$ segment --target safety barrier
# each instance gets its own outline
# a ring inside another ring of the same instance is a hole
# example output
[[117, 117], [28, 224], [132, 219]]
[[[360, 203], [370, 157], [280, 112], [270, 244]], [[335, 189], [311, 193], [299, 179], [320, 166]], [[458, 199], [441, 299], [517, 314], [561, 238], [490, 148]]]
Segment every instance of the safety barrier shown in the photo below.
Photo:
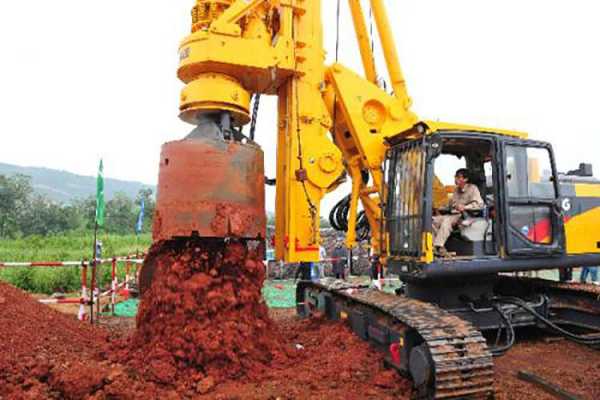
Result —
[[[51, 261], [53, 262], [0, 262], [0, 268], [31, 267], [59, 267], [74, 266], [78, 266], [82, 265], [82, 261], [61, 261], [57, 262]], [[118, 257], [114, 259], [119, 262], [128, 261], [139, 264], [143, 263], [143, 259], [135, 259], [133, 255], [128, 257]], [[107, 259], [97, 259], [97, 265], [106, 264], [112, 262], [113, 258], [109, 258]], [[142, 256], [146, 256], [143, 253]]]
[[[81, 261], [21, 262], [0, 262], [0, 268], [43, 268], [80, 267], [81, 273], [81, 296], [77, 298], [60, 298], [40, 299], [39, 302], [45, 304], [80, 304], [80, 308], [78, 314], [78, 319], [82, 321], [87, 320], [86, 306], [90, 307], [89, 319], [93, 324], [94, 318], [94, 305], [96, 305], [96, 316], [100, 316], [100, 304], [103, 297], [110, 297], [111, 311], [114, 315], [117, 294], [122, 288], [127, 296], [130, 289], [130, 284], [133, 278], [137, 278], [139, 271], [139, 267], [143, 262], [143, 258], [138, 258], [140, 254], [130, 256], [116, 257], [88, 262], [87, 260]], [[111, 274], [111, 281], [110, 288], [102, 293], [97, 286], [97, 267], [109, 263], [112, 265]], [[119, 284], [117, 274], [117, 263], [125, 263], [125, 280]], [[87, 281], [88, 268], [92, 268], [91, 287], [88, 294]], [[132, 266], [135, 269], [133, 277], [131, 274]], [[141, 257], [145, 257], [144, 253]]]

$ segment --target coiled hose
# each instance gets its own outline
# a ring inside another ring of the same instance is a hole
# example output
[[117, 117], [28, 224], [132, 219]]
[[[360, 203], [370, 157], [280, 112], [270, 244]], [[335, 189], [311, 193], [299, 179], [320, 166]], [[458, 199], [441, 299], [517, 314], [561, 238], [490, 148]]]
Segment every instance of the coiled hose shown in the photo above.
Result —
[[[350, 208], [351, 194], [349, 194], [337, 203], [330, 212], [329, 217], [329, 221], [332, 228], [338, 231], [344, 232], [348, 232], [348, 217]], [[364, 211], [360, 211], [357, 215], [356, 228], [356, 237], [358, 241], [368, 240], [371, 234], [369, 222]], [[361, 170], [361, 177], [363, 184], [367, 185], [370, 179], [369, 172], [365, 170]]]
[[[332, 209], [329, 215], [329, 221], [332, 228], [338, 231], [344, 232], [348, 232], [348, 218], [350, 207], [351, 195], [348, 195], [338, 202]], [[370, 239], [370, 227], [364, 211], [361, 211], [357, 214], [356, 231], [357, 240], [361, 241]]]

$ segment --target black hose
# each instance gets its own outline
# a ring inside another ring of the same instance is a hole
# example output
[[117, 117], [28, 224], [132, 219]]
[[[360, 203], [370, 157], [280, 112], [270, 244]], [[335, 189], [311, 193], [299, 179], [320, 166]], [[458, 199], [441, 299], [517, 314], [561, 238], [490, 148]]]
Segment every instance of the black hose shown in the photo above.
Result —
[[333, 229], [340, 231], [346, 232], [348, 227], [347, 224], [347, 216], [349, 211], [350, 199], [350, 194], [339, 201], [331, 210], [329, 216], [329, 222]]
[[[348, 218], [350, 209], [351, 195], [348, 195], [339, 201], [331, 210], [329, 216], [329, 221], [332, 228], [338, 231], [344, 232], [348, 232]], [[357, 215], [356, 222], [356, 235], [358, 241], [368, 240], [370, 236], [370, 227], [364, 211], [360, 211]]]
[[600, 338], [592, 338], [578, 335], [568, 331], [560, 327], [543, 316], [521, 299], [514, 297], [501, 297], [497, 299], [500, 302], [516, 305], [529, 313], [559, 334], [575, 342], [586, 345], [600, 345]]
[[503, 311], [497, 304], [493, 303], [492, 306], [499, 314], [506, 325], [506, 344], [502, 346], [498, 346], [499, 339], [501, 334], [502, 327], [499, 328], [497, 337], [496, 342], [496, 347], [490, 349], [492, 355], [496, 357], [503, 355], [514, 345], [515, 341], [515, 333], [514, 328], [511, 321]]

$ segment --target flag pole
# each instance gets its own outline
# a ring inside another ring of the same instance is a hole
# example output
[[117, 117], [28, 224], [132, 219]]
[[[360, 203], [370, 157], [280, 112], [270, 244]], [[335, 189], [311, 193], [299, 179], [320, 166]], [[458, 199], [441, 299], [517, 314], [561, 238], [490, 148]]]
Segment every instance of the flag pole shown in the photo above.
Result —
[[98, 255], [97, 236], [98, 228], [104, 225], [104, 188], [103, 165], [102, 159], [101, 158], [98, 170], [96, 197], [96, 208], [94, 230], [93, 253], [91, 292], [91, 296], [92, 300], [90, 305], [91, 309], [90, 318], [91, 323], [93, 323], [93, 313], [95, 292], [98, 292], [97, 300], [97, 312], [96, 319], [99, 319], [100, 309], [100, 299], [97, 278], [97, 261]]

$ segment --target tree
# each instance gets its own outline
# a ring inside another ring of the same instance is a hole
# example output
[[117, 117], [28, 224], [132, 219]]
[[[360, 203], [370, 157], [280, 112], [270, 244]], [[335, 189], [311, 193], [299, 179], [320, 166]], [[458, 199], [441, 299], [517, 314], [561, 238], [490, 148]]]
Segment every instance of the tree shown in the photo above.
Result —
[[24, 175], [18, 174], [12, 177], [0, 175], [0, 238], [11, 237], [15, 237], [19, 232], [19, 221], [23, 212], [27, 208], [30, 196], [33, 191], [31, 183], [31, 178]]
[[74, 212], [79, 221], [77, 226], [85, 229], [92, 230], [94, 229], [95, 210], [96, 204], [96, 200], [95, 196], [91, 195], [84, 199], [78, 199], [75, 201], [73, 203]]
[[79, 221], [76, 215], [73, 207], [63, 205], [50, 200], [42, 195], [34, 195], [30, 200], [25, 208], [19, 217], [19, 228], [23, 236], [38, 235], [47, 235], [61, 233], [78, 228]]
[[322, 229], [326, 229], [331, 228], [331, 225], [329, 219], [322, 216], [320, 218], [320, 228]]
[[144, 211], [143, 232], [147, 232], [151, 231], [152, 227], [153, 218], [156, 206], [156, 202], [153, 194], [153, 190], [149, 188], [144, 188], [139, 190], [135, 200], [136, 220], [140, 210], [140, 205], [142, 198], [144, 201]]
[[[93, 195], [83, 199], [75, 200], [69, 204], [56, 202], [43, 195], [34, 193], [30, 178], [24, 175], [6, 176], [0, 175], [0, 238], [39, 235], [43, 236], [62, 233], [74, 230], [93, 230], [96, 205], [96, 199]], [[124, 234], [133, 234], [140, 209], [139, 204], [143, 198], [145, 207], [143, 232], [151, 231], [152, 219], [156, 205], [152, 189], [141, 189], [136, 198], [135, 202], [123, 193], [117, 193], [111, 200], [106, 203], [106, 231], [111, 233]]]
[[113, 233], [124, 234], [130, 234], [134, 232], [135, 224], [137, 215], [134, 208], [134, 203], [126, 194], [119, 192], [111, 200], [106, 203], [106, 231]]

